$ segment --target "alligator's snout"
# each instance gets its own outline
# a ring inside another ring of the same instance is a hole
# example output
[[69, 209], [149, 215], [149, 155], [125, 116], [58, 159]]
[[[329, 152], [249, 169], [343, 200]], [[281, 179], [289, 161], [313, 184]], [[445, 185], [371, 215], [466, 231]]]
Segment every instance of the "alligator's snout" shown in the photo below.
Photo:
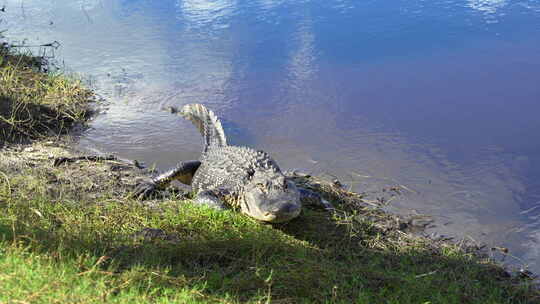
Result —
[[301, 203], [300, 203], [298, 191], [285, 191], [287, 192], [273, 193], [276, 195], [269, 195], [257, 190], [253, 191], [247, 192], [245, 198], [245, 203], [241, 205], [242, 212], [258, 220], [273, 223], [279, 223], [288, 221], [298, 216], [301, 211]]
[[293, 181], [287, 180], [281, 172], [273, 170], [260, 170], [256, 171], [248, 186], [244, 188], [243, 202], [241, 205], [242, 212], [258, 220], [267, 222], [278, 223], [288, 221], [298, 216], [301, 211], [300, 193]]
[[268, 222], [275, 223], [279, 223], [288, 221], [298, 216], [301, 210], [301, 206], [299, 204], [287, 203], [280, 206], [279, 208], [262, 213], [263, 217], [261, 220]]
[[297, 216], [300, 212], [301, 207], [298, 204], [286, 203], [279, 208], [275, 210], [269, 211], [264, 214], [265, 220], [265, 221], [278, 223], [287, 221]]

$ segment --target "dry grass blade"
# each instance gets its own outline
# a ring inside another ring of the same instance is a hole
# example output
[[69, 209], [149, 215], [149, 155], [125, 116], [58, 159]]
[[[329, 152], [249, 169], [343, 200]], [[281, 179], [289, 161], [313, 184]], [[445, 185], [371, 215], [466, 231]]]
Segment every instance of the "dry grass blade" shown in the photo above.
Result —
[[44, 63], [39, 57], [35, 57], [22, 53], [16, 53], [4, 45], [0, 45], [0, 131], [0, 142], [19, 142], [25, 139], [35, 139], [65, 133], [73, 124], [84, 122], [91, 113], [88, 103], [93, 97], [92, 92], [84, 87], [80, 81], [74, 80], [69, 80], [64, 76], [37, 72], [43, 68]]

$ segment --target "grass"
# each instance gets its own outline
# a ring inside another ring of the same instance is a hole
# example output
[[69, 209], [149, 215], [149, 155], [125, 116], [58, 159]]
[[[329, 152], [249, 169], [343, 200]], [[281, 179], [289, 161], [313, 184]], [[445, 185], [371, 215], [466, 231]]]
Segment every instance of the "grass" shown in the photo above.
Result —
[[18, 142], [29, 139], [36, 139], [66, 133], [75, 123], [85, 121], [91, 112], [87, 102], [93, 98], [92, 92], [84, 87], [81, 82], [58, 74], [40, 72], [46, 64], [45, 59], [22, 52], [15, 52], [5, 44], [0, 44], [0, 142]]
[[[94, 161], [81, 160], [54, 166], [54, 158], [74, 156], [62, 141], [46, 139], [23, 145], [10, 144], [0, 150], [0, 303], [295, 303], [539, 303], [540, 294], [530, 282], [512, 275], [466, 246], [430, 240], [410, 234], [401, 218], [387, 214], [372, 205], [384, 195], [393, 195], [391, 190], [368, 196], [351, 193], [316, 177], [296, 176], [295, 183], [320, 193], [338, 208], [334, 213], [306, 206], [300, 217], [288, 223], [274, 226], [260, 223], [233, 211], [221, 212], [191, 204], [177, 196], [142, 202], [129, 199], [130, 192], [143, 172], [128, 164], [114, 160]], [[80, 86], [62, 78], [63, 85], [54, 85], [57, 75], [43, 75], [16, 55], [11, 57], [16, 63], [4, 63], [1, 75], [9, 75], [1, 92], [10, 102], [11, 114], [1, 126], [7, 137], [43, 138], [40, 130], [64, 130], [73, 122], [83, 120], [86, 112], [76, 108], [89, 98]], [[34, 106], [47, 107], [46, 111], [29, 111], [32, 119], [9, 119]], [[24, 66], [21, 73], [35, 73], [30, 76], [15, 75], [14, 68]], [[58, 118], [69, 122], [57, 126], [53, 119]]]
[[221, 212], [194, 205], [174, 197], [148, 202], [133, 201], [128, 196], [139, 171], [131, 166], [114, 161], [88, 162], [83, 160], [54, 167], [52, 156], [68, 156], [67, 151], [57, 144], [36, 143], [31, 146], [5, 148], [0, 155], [0, 244], [0, 302], [21, 301], [36, 303], [63, 302], [108, 302], [270, 303], [534, 303], [540, 299], [530, 283], [510, 276], [503, 269], [457, 245], [436, 242], [411, 235], [395, 228], [396, 218], [362, 203], [370, 198], [346, 192], [314, 177], [297, 177], [296, 182], [321, 192], [339, 208], [336, 214], [307, 207], [299, 218], [282, 225], [265, 225], [232, 211]]

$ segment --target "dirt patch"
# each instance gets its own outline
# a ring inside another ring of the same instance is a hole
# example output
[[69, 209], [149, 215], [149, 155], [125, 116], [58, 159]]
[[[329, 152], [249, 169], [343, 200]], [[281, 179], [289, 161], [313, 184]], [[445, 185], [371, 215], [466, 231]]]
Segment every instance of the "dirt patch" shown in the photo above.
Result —
[[[128, 195], [139, 179], [143, 179], [147, 172], [139, 169], [133, 164], [110, 157], [89, 158], [78, 152], [69, 149], [70, 142], [64, 139], [59, 140], [35, 142], [28, 145], [11, 145], [0, 150], [0, 171], [11, 179], [24, 180], [24, 185], [35, 184], [35, 189], [39, 191], [46, 191], [52, 199], [59, 200], [86, 201], [101, 198], [121, 198]], [[57, 161], [68, 159], [74, 161]]]

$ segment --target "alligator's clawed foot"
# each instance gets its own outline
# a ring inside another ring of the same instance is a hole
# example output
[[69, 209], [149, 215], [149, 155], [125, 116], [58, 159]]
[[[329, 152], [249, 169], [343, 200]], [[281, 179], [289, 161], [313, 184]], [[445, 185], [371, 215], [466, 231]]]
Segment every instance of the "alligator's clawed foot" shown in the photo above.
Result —
[[157, 186], [155, 182], [151, 181], [143, 181], [137, 185], [134, 191], [131, 195], [132, 198], [135, 198], [140, 200], [150, 198], [156, 195], [157, 193]]

